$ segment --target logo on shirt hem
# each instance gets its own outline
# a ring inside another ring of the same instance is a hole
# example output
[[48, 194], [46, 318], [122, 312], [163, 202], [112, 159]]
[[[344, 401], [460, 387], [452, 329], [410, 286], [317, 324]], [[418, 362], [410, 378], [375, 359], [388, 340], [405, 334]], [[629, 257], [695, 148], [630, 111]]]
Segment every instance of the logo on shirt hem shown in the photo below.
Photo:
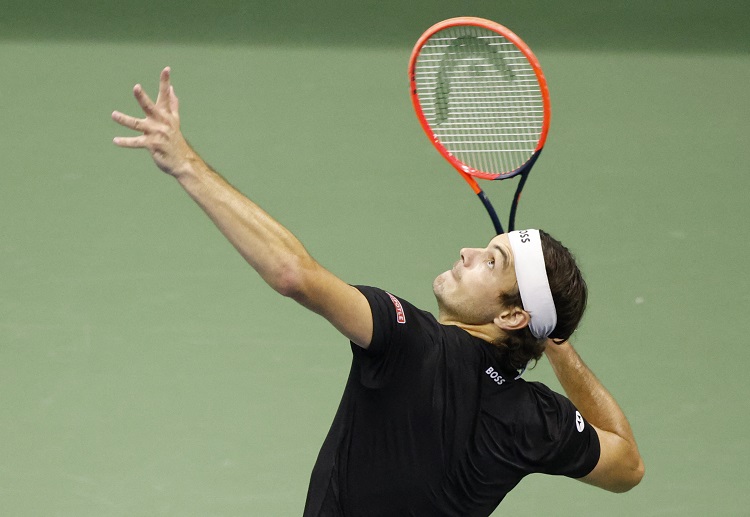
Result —
[[396, 297], [391, 294], [386, 292], [390, 298], [395, 307], [396, 311], [397, 321], [400, 324], [405, 324], [406, 322], [405, 313], [402, 306], [400, 302]]

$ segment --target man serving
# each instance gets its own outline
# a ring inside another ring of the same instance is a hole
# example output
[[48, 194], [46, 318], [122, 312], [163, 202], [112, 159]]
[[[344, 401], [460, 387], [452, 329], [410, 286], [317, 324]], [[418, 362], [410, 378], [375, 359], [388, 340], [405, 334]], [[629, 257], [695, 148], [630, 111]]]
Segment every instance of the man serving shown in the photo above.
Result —
[[[170, 81], [170, 69], [161, 72], [158, 97], [154, 103], [138, 84], [133, 91], [146, 117], [136, 118], [116, 111], [111, 115], [116, 122], [141, 134], [113, 139], [119, 147], [146, 148], [159, 168], [176, 179], [269, 286], [325, 318], [352, 343], [352, 366], [339, 409], [313, 469], [304, 517], [357, 516], [488, 516], [523, 477], [534, 472], [568, 476], [617, 493], [628, 490], [640, 482], [645, 470], [631, 429], [618, 404], [587, 367], [567, 341], [580, 321], [586, 304], [586, 286], [572, 255], [563, 245], [541, 230], [525, 230], [496, 236], [483, 248], [463, 248], [455, 265], [435, 279], [433, 287], [440, 311], [437, 318], [390, 293], [373, 287], [349, 285], [318, 264], [291, 233], [209, 167], [185, 140], [180, 129], [178, 100]], [[557, 394], [542, 384], [521, 379], [525, 366], [545, 354], [568, 397]]]

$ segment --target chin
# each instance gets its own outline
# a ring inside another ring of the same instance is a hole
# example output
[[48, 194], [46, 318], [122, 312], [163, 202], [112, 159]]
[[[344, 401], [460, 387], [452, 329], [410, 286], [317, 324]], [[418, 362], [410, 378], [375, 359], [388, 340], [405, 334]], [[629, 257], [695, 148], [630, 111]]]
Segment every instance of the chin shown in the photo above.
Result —
[[446, 281], [446, 275], [451, 273], [448, 270], [435, 278], [433, 282], [433, 293], [438, 297], [438, 293], [442, 292]]

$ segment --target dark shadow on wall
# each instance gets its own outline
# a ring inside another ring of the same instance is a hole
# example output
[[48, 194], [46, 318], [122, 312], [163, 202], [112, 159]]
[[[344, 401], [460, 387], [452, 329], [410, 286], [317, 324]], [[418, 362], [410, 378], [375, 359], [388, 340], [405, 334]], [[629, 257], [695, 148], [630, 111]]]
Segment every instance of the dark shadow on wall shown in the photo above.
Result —
[[533, 48], [562, 49], [750, 53], [750, 0], [630, 0], [619, 2], [608, 0], [494, 0], [456, 1], [442, 0], [321, 0], [181, 0], [119, 0], [11, 0], [12, 4], [4, 6], [0, 15], [0, 40], [43, 40], [155, 42], [232, 45], [396, 46], [410, 48], [424, 29], [445, 18], [466, 15], [490, 18], [509, 27], [523, 37]]

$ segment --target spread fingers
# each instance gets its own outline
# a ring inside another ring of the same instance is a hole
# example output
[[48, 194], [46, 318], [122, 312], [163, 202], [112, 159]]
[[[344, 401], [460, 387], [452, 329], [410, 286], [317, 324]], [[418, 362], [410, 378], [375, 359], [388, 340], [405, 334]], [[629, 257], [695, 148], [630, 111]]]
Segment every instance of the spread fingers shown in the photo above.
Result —
[[116, 111], [112, 113], [112, 119], [119, 124], [130, 129], [141, 132], [145, 132], [145, 127], [146, 119], [138, 119], [134, 117]]

